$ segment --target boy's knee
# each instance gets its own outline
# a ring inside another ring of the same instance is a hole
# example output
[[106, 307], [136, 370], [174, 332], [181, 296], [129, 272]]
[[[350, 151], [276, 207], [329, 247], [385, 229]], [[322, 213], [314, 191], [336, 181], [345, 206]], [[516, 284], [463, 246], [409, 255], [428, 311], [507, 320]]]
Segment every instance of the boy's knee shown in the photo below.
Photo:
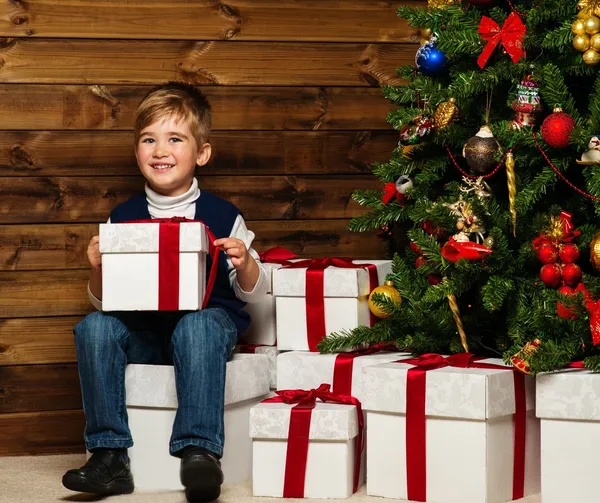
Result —
[[210, 346], [220, 347], [224, 342], [229, 346], [234, 345], [237, 338], [237, 330], [234, 323], [222, 309], [206, 309], [186, 314], [181, 318], [173, 335], [173, 343], [178, 344], [185, 343], [187, 347], [196, 345], [205, 347]]
[[75, 339], [75, 344], [79, 346], [84, 345], [99, 345], [107, 342], [117, 333], [114, 329], [114, 324], [117, 320], [103, 312], [96, 311], [89, 314], [76, 325], [73, 330]]

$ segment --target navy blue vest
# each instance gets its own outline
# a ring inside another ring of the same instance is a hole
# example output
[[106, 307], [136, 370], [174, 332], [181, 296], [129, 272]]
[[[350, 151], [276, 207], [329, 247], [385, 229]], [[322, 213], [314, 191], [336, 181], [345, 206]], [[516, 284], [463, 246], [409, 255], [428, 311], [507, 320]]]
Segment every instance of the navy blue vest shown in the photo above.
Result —
[[[229, 237], [234, 224], [240, 212], [234, 205], [202, 189], [200, 197], [196, 201], [195, 219], [203, 221], [210, 229], [217, 238]], [[219, 307], [225, 309], [235, 324], [239, 334], [246, 330], [250, 325], [250, 315], [242, 309], [245, 303], [237, 298], [230, 284], [226, 253], [220, 252], [218, 270], [215, 282], [207, 307]], [[134, 196], [114, 208], [110, 215], [111, 224], [135, 220], [150, 219], [146, 195], [142, 193]], [[208, 277], [212, 263], [212, 258], [207, 254], [206, 272]]]

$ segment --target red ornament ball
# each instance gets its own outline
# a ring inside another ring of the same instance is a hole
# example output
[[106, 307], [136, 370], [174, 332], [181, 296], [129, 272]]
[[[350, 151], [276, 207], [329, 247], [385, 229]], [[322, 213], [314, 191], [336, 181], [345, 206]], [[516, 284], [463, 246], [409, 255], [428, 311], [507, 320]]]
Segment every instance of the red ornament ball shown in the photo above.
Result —
[[540, 273], [540, 279], [547, 287], [551, 288], [555, 288], [560, 284], [561, 280], [561, 267], [557, 264], [546, 264], [541, 268]]
[[419, 255], [422, 255], [422, 251], [420, 249], [415, 243], [411, 241], [410, 245], [410, 249], [415, 253]]
[[[578, 318], [573, 308], [568, 308], [561, 303], [562, 302], [557, 302], [557, 315], [562, 318], [569, 319], [573, 320]], [[575, 289], [566, 285], [562, 285], [558, 290], [558, 292], [564, 295], [573, 295], [576, 293]]]
[[576, 264], [571, 263], [565, 264], [562, 268], [562, 278], [564, 282], [568, 285], [575, 286], [580, 282], [582, 277], [582, 273], [581, 268]]
[[570, 141], [570, 136], [571, 132], [575, 126], [575, 122], [572, 117], [558, 108], [544, 120], [541, 129], [543, 140], [550, 146], [556, 148], [563, 148], [567, 147]]
[[577, 245], [573, 243], [566, 243], [560, 247], [559, 255], [561, 260], [564, 264], [568, 264], [576, 262], [580, 258], [580, 253], [579, 249]]
[[436, 285], [442, 282], [442, 278], [440, 275], [432, 274], [427, 278], [430, 285]]
[[537, 250], [537, 256], [538, 260], [544, 264], [548, 264], [557, 262], [559, 255], [559, 251], [557, 247], [553, 244], [545, 244]]
[[427, 264], [427, 260], [423, 256], [419, 256], [415, 261], [415, 265], [414, 263], [415, 269], [417, 269]]
[[425, 232], [430, 235], [432, 235], [436, 233], [437, 229], [433, 223], [433, 222], [427, 220], [422, 222], [422, 227]]

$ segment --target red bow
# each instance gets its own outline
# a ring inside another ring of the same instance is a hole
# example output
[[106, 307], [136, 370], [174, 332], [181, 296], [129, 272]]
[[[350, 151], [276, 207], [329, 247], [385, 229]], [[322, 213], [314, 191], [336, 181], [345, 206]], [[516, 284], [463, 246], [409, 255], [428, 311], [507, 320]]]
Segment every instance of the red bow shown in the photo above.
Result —
[[277, 246], [263, 252], [258, 253], [260, 261], [264, 263], [279, 264], [285, 265], [292, 259], [296, 259], [297, 255], [283, 247]]
[[395, 182], [387, 182], [384, 188], [384, 193], [382, 197], [382, 201], [385, 206], [395, 197], [401, 207], [404, 201], [405, 195], [398, 192], [396, 186]]
[[352, 405], [356, 407], [358, 426], [358, 434], [355, 445], [353, 492], [357, 492], [360, 474], [361, 455], [364, 447], [363, 443], [364, 419], [360, 401], [353, 397], [337, 393], [331, 393], [329, 384], [321, 384], [317, 389], [305, 390], [290, 390], [276, 391], [277, 396], [263, 400], [263, 403], [276, 403], [297, 404], [291, 411], [284, 481], [283, 498], [303, 498], [308, 450], [311, 415], [318, 399], [324, 402]]
[[486, 16], [482, 17], [479, 27], [479, 33], [483, 40], [488, 42], [479, 57], [477, 62], [481, 69], [483, 69], [492, 53], [499, 43], [501, 42], [514, 63], [517, 63], [525, 54], [523, 47], [523, 40], [526, 32], [526, 28], [519, 16], [513, 11], [506, 20], [502, 28], [492, 19]]
[[492, 253], [491, 249], [483, 245], [469, 241], [467, 242], [458, 242], [451, 238], [442, 248], [441, 252], [443, 257], [451, 262], [456, 262], [461, 259], [465, 259], [471, 261], [480, 260]]
[[577, 292], [583, 292], [585, 298], [586, 306], [589, 314], [590, 328], [593, 344], [595, 346], [600, 344], [600, 300], [595, 301], [583, 283], [580, 283], [575, 290]]

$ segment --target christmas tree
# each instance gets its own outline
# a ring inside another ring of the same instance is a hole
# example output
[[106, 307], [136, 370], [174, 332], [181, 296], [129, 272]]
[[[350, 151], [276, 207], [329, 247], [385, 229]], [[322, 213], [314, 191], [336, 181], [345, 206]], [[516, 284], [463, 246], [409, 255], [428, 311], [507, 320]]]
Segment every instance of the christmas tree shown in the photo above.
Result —
[[[373, 165], [373, 172], [382, 182], [382, 191], [357, 190], [352, 197], [370, 211], [351, 220], [350, 229], [361, 232], [377, 229], [393, 256], [393, 272], [387, 287], [376, 290], [371, 299], [373, 311], [383, 318], [374, 326], [329, 335], [318, 347], [324, 352], [385, 342], [418, 354], [468, 351], [480, 355], [499, 355], [525, 372], [534, 373], [562, 368], [570, 362], [583, 360], [586, 367], [600, 371], [600, 290], [600, 238], [596, 237], [600, 212], [600, 126], [600, 4], [600, 0], [467, 0], [429, 0], [428, 8], [400, 7], [397, 14], [419, 29], [423, 39], [414, 64], [397, 69], [407, 85], [382, 89], [386, 97], [398, 106], [387, 119], [399, 132], [399, 143], [388, 162]], [[402, 300], [389, 294], [390, 287], [398, 291]]]

